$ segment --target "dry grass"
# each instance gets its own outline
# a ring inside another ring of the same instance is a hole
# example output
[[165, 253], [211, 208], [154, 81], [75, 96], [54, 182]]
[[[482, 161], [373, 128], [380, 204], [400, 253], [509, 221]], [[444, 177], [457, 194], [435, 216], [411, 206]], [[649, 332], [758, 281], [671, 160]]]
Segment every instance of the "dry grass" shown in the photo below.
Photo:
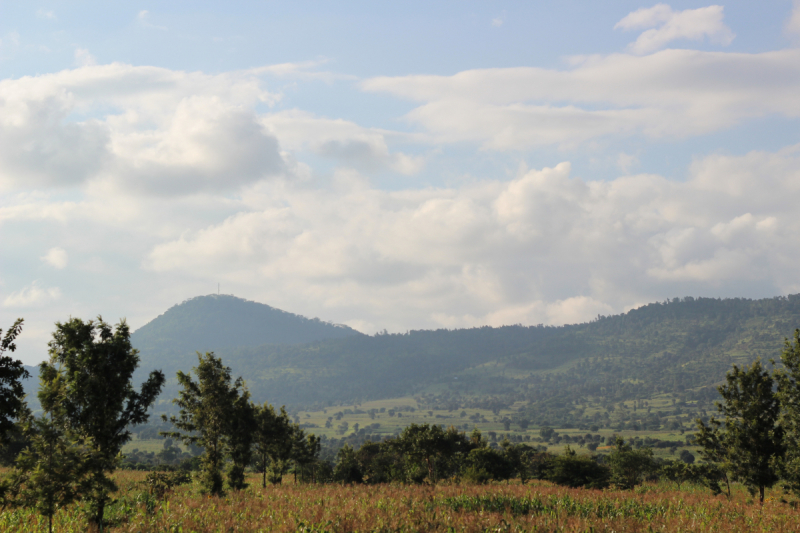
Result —
[[[745, 492], [737, 492], [730, 501], [723, 497], [715, 497], [700, 489], [678, 491], [666, 486], [647, 486], [635, 492], [595, 491], [557, 487], [544, 483], [477, 486], [443, 485], [434, 487], [391, 485], [375, 486], [293, 485], [289, 484], [261, 489], [253, 476], [252, 488], [220, 498], [201, 497], [195, 486], [180, 487], [163, 501], [155, 501], [143, 491], [141, 472], [121, 472], [116, 475], [121, 488], [116, 504], [110, 509], [111, 532], [257, 532], [319, 531], [342, 532], [367, 531], [396, 532], [414, 531], [469, 532], [501, 531], [582, 532], [796, 532], [800, 523], [800, 511], [780, 501], [768, 500], [762, 508], [752, 502]], [[0, 530], [10, 532], [42, 531], [46, 521], [27, 510], [10, 510], [0, 515]], [[86, 522], [82, 508], [77, 505], [59, 511], [56, 517], [56, 532], [85, 532]]]

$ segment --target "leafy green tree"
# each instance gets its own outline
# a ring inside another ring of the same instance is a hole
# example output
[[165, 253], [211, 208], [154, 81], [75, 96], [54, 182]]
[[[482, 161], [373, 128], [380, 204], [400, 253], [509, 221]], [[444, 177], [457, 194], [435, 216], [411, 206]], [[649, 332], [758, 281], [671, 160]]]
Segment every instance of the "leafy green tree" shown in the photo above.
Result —
[[233, 403], [228, 421], [228, 441], [230, 452], [231, 464], [228, 474], [228, 483], [232, 490], [241, 490], [247, 487], [245, 480], [245, 468], [251, 461], [255, 429], [255, 412], [254, 407], [250, 401], [250, 396], [248, 390], [242, 390]]
[[297, 474], [300, 473], [301, 482], [305, 480], [304, 474], [307, 467], [314, 464], [321, 450], [321, 442], [319, 438], [312, 434], [306, 435], [304, 431], [298, 427], [295, 427], [292, 436], [292, 445], [291, 458], [294, 463], [295, 483], [297, 483]]
[[15, 421], [23, 412], [25, 408], [24, 397], [24, 392], [21, 380], [30, 376], [20, 360], [15, 360], [6, 354], [6, 352], [14, 352], [16, 348], [15, 340], [22, 330], [23, 320], [19, 317], [3, 336], [0, 328], [0, 445], [5, 444], [7, 434], [14, 427]]
[[454, 460], [457, 454], [466, 455], [471, 448], [465, 436], [452, 427], [445, 431], [439, 425], [417, 424], [409, 424], [393, 442], [393, 446], [400, 454], [405, 455], [412, 464], [423, 465], [427, 472], [427, 477], [430, 482], [435, 483], [439, 477], [438, 466], [453, 466]]
[[73, 433], [63, 419], [63, 410], [58, 410], [38, 419], [26, 414], [22, 421], [23, 432], [29, 440], [29, 446], [20, 453], [16, 462], [16, 469], [12, 475], [11, 487], [16, 494], [14, 504], [32, 508], [48, 519], [48, 531], [52, 533], [53, 516], [58, 508], [70, 504], [85, 493], [85, 469], [87, 464], [84, 447], [79, 444], [80, 438]]
[[530, 463], [531, 459], [536, 452], [536, 450], [528, 445], [524, 444], [512, 444], [506, 438], [500, 445], [512, 467], [514, 472], [519, 478], [523, 485], [531, 478]]
[[291, 421], [285, 407], [281, 407], [280, 412], [276, 412], [272, 405], [265, 403], [259, 406], [254, 406], [255, 426], [254, 442], [257, 469], [262, 473], [262, 487], [266, 487], [267, 478], [273, 484], [281, 483], [283, 477], [288, 471], [293, 449], [295, 426]]
[[477, 483], [484, 483], [490, 480], [506, 480], [510, 478], [514, 471], [514, 467], [505, 454], [495, 450], [487, 446], [480, 446], [469, 451], [466, 457], [464, 475], [467, 480]]
[[595, 458], [578, 454], [567, 445], [564, 453], [551, 458], [547, 467], [546, 479], [556, 484], [568, 486], [573, 488], [582, 487], [593, 489], [601, 489], [607, 487], [609, 483], [610, 472], [608, 467], [598, 463]]
[[605, 459], [605, 463], [609, 466], [611, 474], [610, 482], [621, 489], [631, 489], [640, 483], [656, 470], [656, 464], [653, 458], [652, 448], [644, 448], [635, 450], [621, 438], [617, 436], [615, 442], [615, 448]]
[[102, 529], [104, 512], [110, 494], [118, 488], [109, 476], [117, 467], [122, 446], [131, 439], [130, 427], [146, 422], [149, 417], [147, 412], [160, 392], [164, 382], [164, 375], [159, 371], [152, 371], [138, 393], [130, 382], [139, 362], [138, 351], [131, 346], [129, 327], [123, 319], [113, 328], [99, 317], [96, 321], [84, 321], [74, 318], [64, 323], [56, 323], [56, 329], [50, 342], [50, 361], [41, 364], [39, 400], [46, 414], [59, 413], [53, 420], [58, 423], [62, 422], [73, 431], [87, 451], [83, 472], [86, 477], [82, 497], [90, 502], [92, 521]]
[[223, 469], [228, 452], [231, 418], [235, 417], [234, 411], [238, 401], [245, 392], [241, 377], [232, 383], [230, 368], [223, 365], [220, 359], [210, 351], [202, 355], [198, 352], [198, 366], [193, 368], [197, 381], [193, 380], [191, 375], [179, 371], [176, 376], [182, 389], [179, 393], [179, 397], [172, 400], [180, 409], [178, 416], [161, 417], [170, 422], [180, 431], [162, 432], [162, 435], [179, 439], [186, 445], [198, 445], [204, 449], [201, 459], [202, 471], [201, 484], [203, 492], [213, 495], [222, 495], [224, 491]]
[[784, 432], [785, 455], [779, 463], [780, 472], [786, 488], [800, 496], [800, 329], [795, 329], [792, 343], [785, 338], [785, 346], [781, 358], [784, 368], [776, 372], [776, 379], [778, 383], [778, 390], [777, 395], [782, 408], [779, 422]]
[[337, 453], [336, 462], [333, 473], [333, 479], [344, 484], [359, 483], [363, 483], [363, 474], [355, 450], [349, 444], [345, 444]]
[[719, 463], [731, 471], [735, 479], [740, 480], [753, 495], [758, 492], [759, 502], [763, 503], [766, 488], [775, 484], [779, 478], [776, 466], [784, 454], [783, 429], [778, 423], [780, 407], [773, 377], [762, 365], [760, 361], [756, 361], [748, 368], [739, 368], [736, 364], [726, 376], [727, 384], [717, 387], [724, 401], [717, 405], [718, 410], [724, 417], [724, 423], [712, 417], [708, 426], [698, 419], [697, 441], [706, 451], [706, 457], [719, 459]]

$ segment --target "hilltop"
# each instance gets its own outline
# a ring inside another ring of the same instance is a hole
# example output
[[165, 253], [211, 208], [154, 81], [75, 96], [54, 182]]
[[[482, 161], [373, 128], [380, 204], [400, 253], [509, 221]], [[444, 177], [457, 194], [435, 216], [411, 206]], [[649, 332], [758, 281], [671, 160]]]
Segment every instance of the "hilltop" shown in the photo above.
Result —
[[311, 319], [263, 304], [228, 295], [208, 295], [191, 298], [171, 308], [132, 333], [131, 342], [141, 353], [141, 368], [156, 368], [189, 370], [196, 362], [195, 352], [216, 351], [244, 346], [279, 345], [298, 344], [363, 335], [347, 326], [329, 323], [316, 318]]

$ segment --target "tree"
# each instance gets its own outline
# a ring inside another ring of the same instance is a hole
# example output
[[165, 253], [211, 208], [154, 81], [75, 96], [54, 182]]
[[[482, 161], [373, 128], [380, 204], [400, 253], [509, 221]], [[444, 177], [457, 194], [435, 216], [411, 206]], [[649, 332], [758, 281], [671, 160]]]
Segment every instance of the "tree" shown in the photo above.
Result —
[[556, 484], [568, 486], [573, 488], [582, 487], [593, 489], [601, 489], [607, 487], [609, 483], [610, 473], [609, 468], [597, 462], [595, 458], [587, 456], [579, 455], [567, 445], [564, 454], [552, 457], [547, 466], [546, 479]]
[[266, 487], [268, 476], [271, 484], [281, 483], [283, 476], [287, 472], [292, 455], [294, 440], [295, 426], [291, 421], [285, 407], [281, 407], [280, 413], [276, 413], [273, 406], [265, 402], [263, 405], [254, 405], [255, 432], [254, 439], [256, 458], [256, 464], [258, 471], [262, 473], [262, 487]]
[[56, 329], [49, 344], [50, 361], [41, 364], [39, 397], [43, 409], [55, 423], [64, 423], [76, 435], [87, 452], [82, 473], [86, 476], [82, 496], [90, 502], [91, 520], [102, 529], [104, 512], [110, 493], [118, 489], [109, 475], [116, 469], [122, 446], [131, 439], [129, 427], [147, 422], [149, 416], [147, 412], [160, 392], [164, 382], [164, 375], [159, 371], [152, 371], [138, 393], [132, 386], [131, 378], [139, 363], [138, 351], [131, 346], [129, 327], [123, 318], [113, 329], [99, 317], [96, 321], [84, 321], [74, 318], [65, 323], [56, 323]]
[[180, 439], [185, 445], [198, 445], [204, 449], [201, 459], [202, 471], [201, 485], [203, 492], [213, 495], [220, 495], [224, 494], [223, 467], [228, 451], [231, 429], [231, 419], [236, 419], [235, 407], [240, 401], [242, 395], [246, 395], [241, 377], [231, 384], [231, 369], [223, 364], [211, 351], [202, 355], [198, 352], [198, 366], [192, 369], [197, 377], [196, 383], [190, 375], [179, 371], [176, 376], [182, 389], [179, 393], [179, 397], [172, 400], [180, 409], [178, 417], [162, 415], [163, 420], [171, 422], [180, 431], [160, 432], [164, 436]]
[[736, 364], [726, 376], [727, 384], [717, 387], [724, 401], [717, 404], [717, 409], [724, 417], [724, 423], [712, 417], [708, 427], [698, 418], [697, 442], [704, 448], [705, 456], [723, 465], [754, 494], [758, 491], [760, 504], [764, 499], [765, 489], [775, 484], [779, 478], [776, 466], [784, 454], [783, 429], [778, 423], [780, 407], [773, 377], [762, 365], [760, 361], [756, 361], [748, 368], [739, 368]]
[[254, 408], [250, 400], [250, 396], [248, 390], [243, 390], [234, 401], [228, 421], [228, 439], [232, 464], [228, 473], [228, 483], [232, 490], [241, 490], [247, 487], [245, 480], [245, 468], [251, 461], [254, 436], [255, 416]]
[[785, 483], [786, 489], [800, 496], [800, 329], [795, 329], [792, 343], [785, 338], [785, 346], [781, 358], [784, 368], [776, 372], [776, 378], [778, 385], [777, 396], [782, 408], [779, 421], [784, 433], [785, 455], [779, 463], [780, 474]]
[[87, 463], [84, 453], [84, 447], [79, 444], [80, 438], [73, 433], [63, 419], [63, 410], [49, 413], [47, 417], [35, 418], [29, 414], [23, 417], [22, 423], [23, 431], [29, 441], [29, 446], [19, 454], [11, 481], [11, 488], [16, 494], [15, 504], [33, 508], [48, 519], [48, 531], [52, 533], [52, 520], [57, 508], [72, 503], [86, 490], [83, 484], [86, 480], [84, 473]]
[[16, 350], [15, 339], [22, 332], [23, 318], [18, 318], [2, 337], [2, 328], [0, 331], [0, 445], [5, 444], [7, 433], [13, 429], [15, 421], [25, 409], [24, 392], [21, 380], [29, 377], [29, 374], [20, 361], [16, 360], [5, 354]]
[[652, 449], [648, 448], [633, 450], [630, 445], [625, 443], [621, 437], [617, 436], [615, 442], [616, 447], [605, 459], [605, 463], [609, 466], [611, 473], [611, 483], [622, 489], [631, 489], [642, 482], [645, 478], [655, 470], [656, 466], [653, 456]]

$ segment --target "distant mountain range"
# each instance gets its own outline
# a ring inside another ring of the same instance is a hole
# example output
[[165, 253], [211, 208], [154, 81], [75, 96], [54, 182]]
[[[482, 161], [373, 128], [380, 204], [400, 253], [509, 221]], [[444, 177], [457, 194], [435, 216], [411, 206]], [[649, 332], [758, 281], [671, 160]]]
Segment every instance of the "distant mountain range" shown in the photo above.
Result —
[[716, 399], [715, 384], [720, 382], [732, 364], [779, 357], [783, 342], [800, 324], [800, 295], [757, 300], [737, 299], [686, 298], [651, 304], [620, 315], [601, 317], [589, 323], [556, 327], [514, 326], [427, 331], [367, 336], [352, 329], [302, 317], [228, 295], [196, 297], [176, 306], [133, 333], [133, 343], [141, 352], [141, 371], [162, 368], [170, 379], [162, 399], [172, 398], [177, 392], [174, 376], [177, 369], [188, 371], [197, 363], [195, 352], [215, 351], [237, 376], [244, 376], [255, 400], [298, 407], [310, 407], [412, 395], [456, 407], [491, 403], [528, 405], [530, 419], [566, 417], [575, 410], [560, 407], [580, 401], [607, 403], [633, 398], [645, 399], [664, 394], [680, 394], [692, 402]]
[[169, 380], [156, 410], [169, 409], [168, 401], [177, 395], [176, 370], [188, 371], [197, 364], [196, 352], [214, 351], [237, 376], [244, 376], [254, 399], [292, 408], [318, 408], [375, 399], [416, 396], [420, 404], [457, 409], [479, 406], [488, 408], [518, 406], [519, 416], [539, 424], [584, 423], [601, 412], [614, 414], [613, 406], [623, 401], [671, 397], [677, 413], [682, 405], [702, 414], [717, 397], [715, 388], [733, 364], [780, 357], [783, 342], [800, 324], [800, 294], [759, 300], [737, 299], [685, 298], [650, 304], [621, 315], [602, 317], [588, 323], [556, 327], [526, 326], [484, 327], [458, 330], [412, 331], [405, 334], [364, 335], [348, 327], [303, 317], [232, 296], [212, 295], [193, 298], [173, 307], [132, 334], [132, 343], [142, 352], [137, 381], [152, 369], [162, 369]]

